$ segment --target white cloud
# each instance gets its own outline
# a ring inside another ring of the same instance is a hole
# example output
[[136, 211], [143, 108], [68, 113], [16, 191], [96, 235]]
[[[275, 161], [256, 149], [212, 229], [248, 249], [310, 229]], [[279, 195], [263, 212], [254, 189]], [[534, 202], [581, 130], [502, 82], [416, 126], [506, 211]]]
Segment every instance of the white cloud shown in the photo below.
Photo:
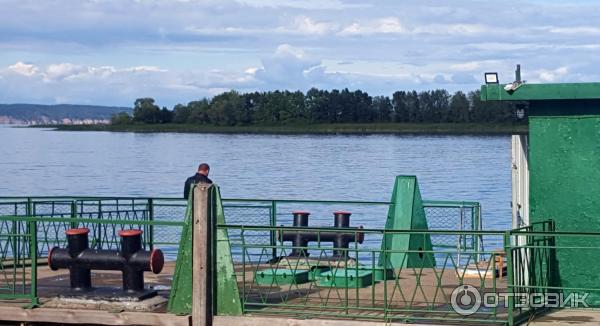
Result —
[[544, 69], [536, 71], [534, 75], [534, 79], [537, 81], [538, 80], [541, 82], [555, 82], [567, 75], [569, 71], [568, 67], [559, 67], [559, 68], [552, 70], [546, 70]]
[[274, 54], [268, 57], [261, 59], [262, 67], [255, 70], [253, 74], [257, 80], [265, 84], [275, 84], [285, 85], [286, 88], [294, 88], [296, 89], [303, 88], [311, 81], [306, 77], [317, 78], [317, 75], [322, 74], [321, 61], [310, 57], [301, 49], [287, 44], [282, 44], [277, 47]]
[[577, 26], [573, 27], [554, 27], [547, 29], [552, 33], [571, 35], [580, 35], [584, 34], [591, 35], [600, 35], [600, 29], [599, 27], [591, 26]]
[[447, 35], [465, 35], [482, 34], [487, 32], [490, 30], [486, 26], [478, 24], [433, 24], [429, 25], [425, 25], [416, 27], [411, 33], [418, 34], [424, 34]]
[[400, 21], [397, 17], [387, 17], [369, 21], [363, 23], [355, 22], [347, 26], [341, 30], [339, 34], [344, 36], [349, 35], [363, 35], [380, 34], [378, 33], [387, 34], [398, 34], [407, 33], [408, 31]]
[[21, 75], [28, 76], [32, 76], [38, 73], [39, 69], [38, 67], [32, 64], [30, 64], [24, 63], [20, 61], [8, 67], [8, 70]]
[[166, 72], [167, 70], [154, 66], [135, 66], [137, 67], [133, 67], [125, 69], [125, 71], [132, 72]]
[[58, 64], [52, 64], [48, 66], [43, 74], [46, 81], [58, 80], [62, 79], [75, 77], [80, 74], [90, 73], [89, 72], [88, 68], [84, 67], [80, 65], [76, 65], [69, 63], [62, 63]]
[[237, 0], [237, 2], [247, 5], [262, 8], [267, 7], [278, 8], [283, 7], [313, 10], [340, 10], [356, 8], [365, 8], [373, 5], [366, 3], [355, 3], [357, 4], [348, 3], [338, 0], [329, 0], [325, 1], [319, 0]]
[[289, 28], [284, 28], [283, 30], [296, 32], [302, 34], [320, 34], [318, 35], [334, 32], [339, 28], [337, 24], [329, 22], [318, 22], [314, 20], [309, 17], [303, 16], [297, 16]]

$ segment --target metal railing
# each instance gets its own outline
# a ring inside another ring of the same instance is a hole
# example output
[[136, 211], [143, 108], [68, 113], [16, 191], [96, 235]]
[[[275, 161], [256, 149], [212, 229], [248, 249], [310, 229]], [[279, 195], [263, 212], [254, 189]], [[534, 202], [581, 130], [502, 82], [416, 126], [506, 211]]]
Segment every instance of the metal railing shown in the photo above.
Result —
[[548, 220], [510, 231], [506, 235], [505, 239], [507, 259], [511, 268], [509, 272], [509, 287], [510, 293], [511, 319], [516, 323], [532, 320], [538, 315], [556, 308], [600, 308], [600, 282], [597, 277], [600, 273], [600, 266], [594, 262], [600, 254], [600, 232], [575, 232], [557, 231], [555, 224], [552, 220]]
[[[236, 233], [238, 237], [229, 239], [244, 313], [256, 315], [283, 315], [300, 318], [331, 317], [346, 319], [389, 321], [434, 321], [503, 324], [508, 322], [508, 310], [502, 307], [478, 311], [466, 318], [458, 314], [452, 308], [452, 294], [455, 289], [468, 284], [473, 286], [483, 293], [507, 292], [506, 279], [497, 279], [498, 262], [502, 254], [497, 251], [481, 251], [476, 248], [460, 250], [464, 260], [470, 265], [478, 262], [479, 270], [474, 273], [468, 271], [463, 264], [456, 260], [457, 248], [405, 249], [383, 249], [379, 246], [367, 246], [354, 243], [347, 249], [333, 248], [330, 242], [314, 241], [303, 247], [296, 247], [288, 242], [278, 242], [274, 245], [254, 242], [254, 238], [257, 233], [263, 234], [302, 231], [315, 233], [318, 240], [321, 234], [349, 231], [328, 227], [306, 228], [235, 225], [217, 225], [217, 229], [226, 230], [228, 234]], [[364, 232], [365, 241], [400, 235], [417, 239], [432, 236], [458, 236], [485, 239], [489, 237], [502, 238], [505, 232], [431, 230], [426, 231], [370, 229], [357, 229], [355, 233]], [[379, 262], [391, 255], [403, 255], [403, 260], [396, 269], [387, 270]], [[424, 258], [425, 262], [421, 266], [408, 263], [411, 256]], [[350, 260], [333, 257], [334, 250], [346, 252]], [[341, 286], [345, 282], [363, 282], [361, 286]], [[290, 255], [294, 249], [307, 252], [299, 256]], [[275, 276], [285, 270], [287, 280]], [[274, 249], [279, 253], [275, 260], [271, 254]], [[301, 281], [291, 280], [296, 274]]]
[[[98, 219], [109, 220], [127, 220], [131, 222], [125, 227], [142, 229], [144, 247], [152, 249], [155, 245], [160, 246], [168, 258], [176, 257], [180, 235], [175, 228], [166, 227], [157, 230], [151, 225], [141, 225], [137, 221], [182, 221], [187, 207], [187, 202], [180, 198], [106, 197], [60, 196], [50, 197], [0, 197], [0, 215]], [[370, 201], [289, 200], [267, 199], [223, 199], [224, 208], [228, 223], [268, 226], [291, 225], [291, 212], [299, 209], [311, 211], [310, 226], [331, 226], [332, 212], [336, 210], [351, 210], [353, 223], [373, 228], [383, 228], [390, 202]], [[481, 210], [478, 202], [452, 201], [423, 201], [424, 207], [430, 229], [439, 230], [481, 230]], [[478, 237], [455, 235], [434, 235], [432, 238], [433, 246], [457, 248], [457, 260], [461, 262], [460, 251], [477, 248], [482, 251], [482, 243]], [[64, 242], [62, 235], [71, 225], [58, 222], [52, 224], [44, 224], [38, 236], [40, 243], [38, 255], [45, 256], [49, 249]], [[104, 226], [90, 225], [91, 247], [115, 248], [119, 246], [118, 228], [108, 228]], [[257, 232], [254, 237], [255, 241], [264, 241], [268, 238], [270, 245], [275, 243], [274, 235]], [[277, 255], [275, 247], [272, 251], [272, 257]], [[372, 239], [371, 244], [377, 243], [380, 239]], [[233, 238], [238, 235], [232, 233]]]
[[[42, 257], [39, 252], [47, 254], [49, 244], [59, 245], [65, 242], [65, 234], [54, 230], [64, 229], [71, 227], [86, 227], [92, 230], [102, 229], [111, 233], [134, 226], [138, 227], [175, 228], [181, 229], [183, 222], [138, 220], [133, 226], [131, 220], [73, 217], [17, 216], [0, 216], [0, 299], [29, 299], [32, 306], [39, 304], [37, 282], [38, 260]], [[111, 241], [101, 241], [94, 244], [95, 249], [110, 249], [115, 247], [115, 243]], [[53, 234], [45, 240], [41, 237], [47, 230], [52, 230]]]
[[[62, 197], [0, 197], [0, 299], [25, 299], [36, 305], [38, 301], [37, 276], [38, 264], [46, 264], [44, 259], [53, 246], [66, 246], [65, 231], [70, 228], [85, 227], [90, 228], [90, 247], [97, 249], [118, 249], [119, 243], [118, 230], [134, 228], [143, 230], [143, 246], [147, 249], [159, 246], [169, 261], [176, 258], [187, 202], [178, 198], [96, 197]], [[374, 230], [382, 230], [390, 202], [356, 201], [223, 199], [224, 211], [229, 228], [228, 234], [232, 244], [243, 242], [245, 247], [233, 246], [234, 256], [239, 259], [254, 250], [251, 259], [262, 261], [287, 254], [287, 249], [276, 242], [276, 232], [282, 225], [291, 225], [291, 211], [298, 209], [311, 210], [310, 226], [332, 226], [333, 211], [342, 209], [352, 211], [352, 225], [364, 224], [371, 230], [364, 244], [354, 250], [360, 262], [368, 262], [377, 257], [384, 232]], [[433, 232], [432, 237], [435, 250], [447, 248], [446, 252], [438, 251], [434, 259], [441, 265], [465, 265], [482, 258], [481, 235], [477, 233], [453, 233]], [[433, 228], [476, 228], [480, 227], [479, 208], [478, 203], [425, 201], [425, 210]], [[330, 245], [320, 244], [315, 250], [321, 253], [332, 249]], [[446, 246], [448, 238], [457, 241], [454, 245]], [[268, 251], [267, 256], [261, 257], [256, 251]]]
[[[480, 209], [478, 203], [425, 201], [424, 205], [431, 231], [383, 230], [383, 221], [390, 203], [383, 202], [223, 199], [226, 223], [216, 226], [228, 233], [244, 314], [288, 315], [302, 318], [327, 317], [388, 321], [431, 321], [514, 324], [532, 318], [546, 309], [529, 302], [518, 302], [515, 297], [543, 294], [561, 294], [565, 296], [586, 292], [591, 306], [600, 306], [600, 288], [595, 281], [600, 272], [594, 262], [600, 250], [600, 233], [559, 232], [551, 220], [514, 230], [498, 232], [481, 230]], [[51, 247], [65, 245], [64, 231], [68, 228], [85, 226], [93, 230], [93, 247], [98, 248], [116, 248], [118, 244], [117, 231], [127, 228], [141, 228], [146, 235], [144, 242], [145, 247], [160, 246], [172, 260], [177, 250], [186, 206], [184, 200], [169, 198], [43, 197], [16, 198], [0, 198], [0, 299], [22, 299], [38, 304], [37, 271], [43, 257]], [[301, 248], [278, 241], [277, 233], [298, 231], [291, 226], [291, 211], [296, 209], [308, 210], [312, 213], [309, 227], [301, 230], [317, 232], [340, 232], [332, 227], [332, 211], [340, 209], [352, 211], [352, 225], [367, 224], [364, 244], [335, 249], [330, 243], [318, 241]], [[257, 272], [285, 269], [294, 274], [313, 269], [321, 265], [325, 270], [344, 270], [340, 276], [357, 279], [364, 274], [381, 275], [382, 280], [362, 279], [364, 287], [338, 287], [315, 273], [310, 273], [308, 282], [286, 284], [257, 282]], [[455, 288], [469, 284], [483, 293], [507, 292], [513, 294], [496, 307], [481, 309], [468, 316], [457, 315], [452, 308], [451, 296]], [[428, 235], [432, 240], [432, 248], [417, 250], [388, 250], [379, 245], [386, 237], [399, 235], [417, 237]], [[429, 266], [399, 267], [390, 272], [383, 270], [378, 262], [393, 254], [428, 256]], [[353, 259], [340, 265], [340, 259], [332, 259], [333, 249], [347, 252]], [[293, 259], [286, 258], [293, 249], [306, 249], [310, 255]], [[484, 251], [484, 243], [501, 243], [505, 254], [490, 246]], [[573, 261], [570, 256], [581, 256], [581, 261], [569, 265], [559, 265], [561, 261]], [[503, 275], [502, 264], [506, 266], [507, 278], [498, 277]], [[474, 272], [465, 267], [478, 266]]]

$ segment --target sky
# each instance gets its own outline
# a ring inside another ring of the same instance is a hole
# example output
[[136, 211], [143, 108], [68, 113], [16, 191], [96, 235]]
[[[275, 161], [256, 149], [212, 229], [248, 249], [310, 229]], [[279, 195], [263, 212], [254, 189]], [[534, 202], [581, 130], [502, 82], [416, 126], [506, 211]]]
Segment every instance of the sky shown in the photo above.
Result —
[[0, 0], [0, 103], [84, 104], [131, 106], [137, 97], [154, 97], [158, 105], [170, 107], [233, 89], [242, 92], [283, 89], [305, 91], [311, 88], [364, 90], [373, 95], [389, 95], [398, 90], [425, 90], [443, 88], [452, 91], [470, 91], [480, 88], [484, 72], [498, 72], [502, 83], [513, 82], [515, 65], [521, 64], [523, 78], [531, 83], [574, 82], [600, 81], [600, 1], [537, 0], [501, 1], [454, 0], [450, 1], [416, 0], [363, 1], [359, 0], [236, 0]]

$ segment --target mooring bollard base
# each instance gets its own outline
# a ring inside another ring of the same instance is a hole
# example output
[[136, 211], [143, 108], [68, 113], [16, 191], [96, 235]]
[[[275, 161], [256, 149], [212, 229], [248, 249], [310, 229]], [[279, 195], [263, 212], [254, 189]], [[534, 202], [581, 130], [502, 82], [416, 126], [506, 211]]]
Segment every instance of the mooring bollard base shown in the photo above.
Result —
[[131, 292], [124, 292], [121, 288], [103, 287], [101, 288], [93, 288], [86, 291], [70, 290], [72, 291], [67, 290], [58, 295], [59, 298], [106, 301], [113, 302], [126, 302], [128, 301], [133, 302], [142, 301], [156, 296], [158, 291], [151, 289], [147, 289], [143, 291]]

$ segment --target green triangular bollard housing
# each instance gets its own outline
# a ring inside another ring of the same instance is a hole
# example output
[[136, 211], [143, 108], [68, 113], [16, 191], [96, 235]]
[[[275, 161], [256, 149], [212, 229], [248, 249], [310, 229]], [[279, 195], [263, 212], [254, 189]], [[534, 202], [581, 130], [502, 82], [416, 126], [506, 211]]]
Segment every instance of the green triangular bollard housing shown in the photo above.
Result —
[[[391, 200], [391, 204], [388, 212], [385, 229], [388, 230], [428, 230], [428, 226], [420, 192], [416, 176], [397, 176], [395, 182]], [[388, 252], [386, 256], [382, 253], [379, 259], [379, 266], [388, 269], [434, 267], [435, 261], [432, 249], [431, 236], [427, 233], [406, 233], [404, 234], [387, 234], [382, 241], [382, 250], [399, 251], [397, 252]]]
[[[225, 219], [219, 187], [214, 184], [209, 191], [209, 198], [212, 207], [213, 235], [216, 231], [216, 246], [211, 254], [214, 279], [214, 285], [213, 300], [215, 304], [213, 308], [217, 315], [242, 315], [241, 302], [234, 269], [228, 235], [226, 230], [216, 230], [216, 224], [225, 224]], [[192, 314], [192, 251], [193, 189], [196, 187], [192, 187], [187, 206], [184, 225], [181, 233], [181, 237], [174, 276], [168, 304], [168, 311], [175, 314], [182, 315]]]

